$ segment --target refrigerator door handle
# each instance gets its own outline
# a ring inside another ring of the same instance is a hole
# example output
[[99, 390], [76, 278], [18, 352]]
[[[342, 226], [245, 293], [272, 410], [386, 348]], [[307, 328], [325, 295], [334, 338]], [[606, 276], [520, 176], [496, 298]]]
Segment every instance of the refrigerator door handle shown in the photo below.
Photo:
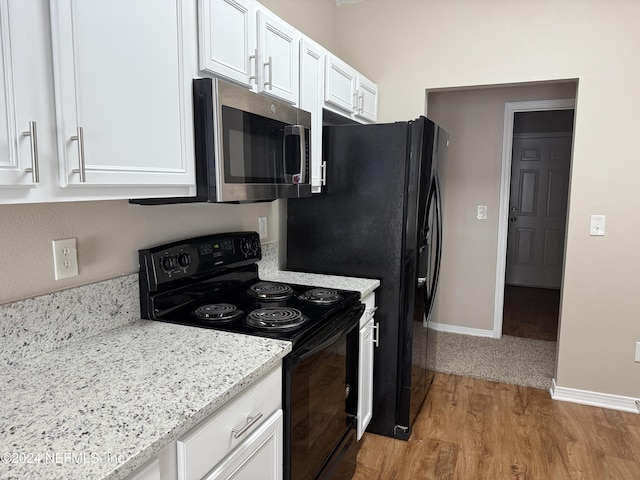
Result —
[[430, 282], [424, 290], [425, 308], [425, 312], [427, 320], [430, 318], [433, 307], [435, 295], [437, 290], [440, 272], [442, 251], [442, 224], [441, 193], [437, 176], [434, 177], [429, 197], [429, 201], [434, 200], [436, 228], [435, 233], [436, 248], [434, 262], [433, 275]]

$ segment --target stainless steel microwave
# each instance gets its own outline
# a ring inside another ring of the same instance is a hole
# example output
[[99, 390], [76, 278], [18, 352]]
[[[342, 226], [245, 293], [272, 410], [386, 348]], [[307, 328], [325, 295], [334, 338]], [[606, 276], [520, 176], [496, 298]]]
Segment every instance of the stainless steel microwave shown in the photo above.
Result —
[[310, 171], [310, 136], [311, 114], [284, 102], [254, 93], [247, 89], [219, 79], [202, 78], [193, 80], [194, 124], [197, 192], [195, 197], [179, 197], [129, 200], [133, 203], [158, 204], [196, 202], [229, 202], [236, 203], [269, 201], [280, 198], [295, 198], [311, 196]]

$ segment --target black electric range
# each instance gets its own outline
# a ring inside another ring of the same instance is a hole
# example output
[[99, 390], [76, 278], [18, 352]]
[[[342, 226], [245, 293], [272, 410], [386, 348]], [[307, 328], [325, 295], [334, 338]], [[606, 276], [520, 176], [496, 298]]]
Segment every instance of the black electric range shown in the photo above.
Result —
[[[359, 320], [364, 310], [358, 292], [329, 288], [262, 281], [259, 277], [257, 262], [262, 256], [259, 238], [255, 232], [237, 232], [198, 237], [140, 250], [140, 301], [142, 318], [292, 341], [292, 352], [283, 361], [284, 459], [284, 478], [350, 478], [355, 468], [357, 445], [355, 434], [357, 399], [358, 334]], [[321, 420], [322, 428], [314, 427], [306, 420], [311, 417]]]
[[207, 236], [182, 241], [140, 251], [140, 268], [141, 310], [143, 318], [287, 340], [295, 343], [305, 338], [328, 321], [358, 303], [360, 296], [358, 292], [263, 281], [259, 279], [257, 262], [261, 257], [261, 248], [256, 233], [249, 232]]

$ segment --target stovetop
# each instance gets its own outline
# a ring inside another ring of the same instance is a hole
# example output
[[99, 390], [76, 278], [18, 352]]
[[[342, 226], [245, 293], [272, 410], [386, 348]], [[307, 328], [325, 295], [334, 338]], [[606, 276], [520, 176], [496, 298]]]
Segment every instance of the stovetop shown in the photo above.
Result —
[[256, 262], [262, 256], [257, 234], [243, 232], [196, 238], [140, 251], [140, 275], [141, 311], [143, 318], [227, 331], [288, 340], [295, 343], [312, 334], [323, 325], [358, 304], [360, 296], [358, 292], [261, 281]]

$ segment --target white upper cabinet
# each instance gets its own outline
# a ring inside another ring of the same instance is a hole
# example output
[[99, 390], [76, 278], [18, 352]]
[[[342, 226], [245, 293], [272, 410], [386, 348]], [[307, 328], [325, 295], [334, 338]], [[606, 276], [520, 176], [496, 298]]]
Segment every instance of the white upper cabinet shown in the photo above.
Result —
[[371, 123], [377, 120], [378, 89], [376, 84], [367, 79], [353, 68], [332, 54], [328, 53], [325, 62], [325, 84], [324, 88], [325, 108], [363, 123]]
[[256, 5], [254, 1], [242, 0], [199, 0], [199, 64], [201, 70], [213, 73], [247, 86], [255, 86], [255, 71], [257, 54]]
[[1, 70], [0, 81], [1, 95], [0, 102], [0, 186], [21, 187], [34, 187], [39, 180], [37, 140], [38, 119], [32, 111], [31, 105], [32, 99], [29, 87], [31, 75], [29, 67], [32, 57], [30, 53], [30, 38], [28, 30], [28, 20], [27, 3], [23, 0], [0, 0], [0, 66]]
[[360, 118], [370, 122], [375, 122], [377, 118], [378, 90], [377, 85], [358, 73], [358, 85], [357, 90], [358, 94], [355, 115]]
[[[196, 20], [186, 15], [183, 0], [132, 0], [116, 4], [108, 0], [54, 0], [51, 4], [52, 42], [60, 183], [62, 187], [83, 185], [94, 186], [193, 186], [195, 182], [191, 98], [192, 73], [186, 66], [188, 54], [185, 49], [187, 22]], [[146, 196], [150, 192], [131, 188], [130, 197]]]
[[324, 64], [325, 50], [318, 44], [307, 38], [302, 38], [300, 45], [300, 108], [311, 113], [311, 182], [312, 192], [319, 193], [325, 182], [324, 174], [325, 170], [322, 160], [322, 112], [324, 101]]
[[325, 102], [328, 107], [333, 107], [338, 110], [349, 115], [353, 114], [356, 110], [357, 100], [357, 73], [353, 68], [338, 58], [331, 54], [327, 54], [325, 65], [326, 72], [325, 81]]
[[301, 36], [299, 32], [279, 18], [268, 11], [263, 9], [258, 9], [258, 64], [259, 68], [258, 75], [258, 91], [284, 100], [293, 104], [298, 104], [299, 80], [299, 47]]
[[199, 54], [201, 70], [228, 79], [246, 86], [259, 93], [267, 94], [292, 104], [298, 104], [299, 86], [299, 51], [300, 33], [281, 19], [251, 0], [199, 0]]

